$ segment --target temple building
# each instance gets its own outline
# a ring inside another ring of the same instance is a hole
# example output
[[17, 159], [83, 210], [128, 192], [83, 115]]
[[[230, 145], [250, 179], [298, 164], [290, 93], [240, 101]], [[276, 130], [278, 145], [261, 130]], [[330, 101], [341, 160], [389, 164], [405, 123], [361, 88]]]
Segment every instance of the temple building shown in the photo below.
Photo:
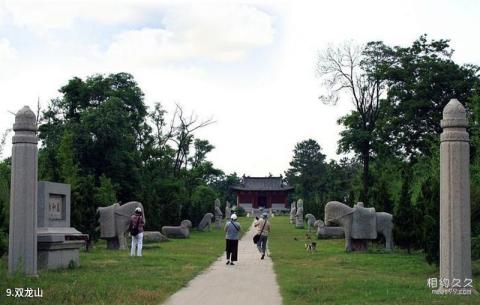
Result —
[[237, 201], [237, 205], [243, 207], [246, 211], [250, 211], [262, 207], [267, 209], [271, 208], [276, 211], [283, 211], [288, 210], [288, 194], [295, 189], [287, 184], [286, 184], [282, 176], [276, 177], [243, 177], [239, 184], [233, 186], [230, 188], [236, 195]]

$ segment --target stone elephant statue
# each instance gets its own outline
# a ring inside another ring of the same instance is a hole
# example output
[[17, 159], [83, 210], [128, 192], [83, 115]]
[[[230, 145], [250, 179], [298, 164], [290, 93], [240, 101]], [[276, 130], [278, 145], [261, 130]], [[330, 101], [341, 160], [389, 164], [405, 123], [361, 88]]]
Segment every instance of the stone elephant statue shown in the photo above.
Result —
[[325, 209], [325, 225], [328, 226], [335, 224], [343, 227], [345, 235], [345, 245], [346, 251], [352, 251], [352, 239], [361, 239], [365, 240], [377, 238], [377, 233], [382, 234], [385, 238], [385, 249], [389, 251], [393, 249], [393, 239], [392, 235], [393, 227], [392, 214], [381, 212], [376, 212], [374, 208], [364, 208], [362, 204], [358, 204], [353, 208], [347, 205], [337, 201], [331, 201], [326, 204]]
[[145, 223], [146, 221], [143, 205], [139, 202], [135, 201], [131, 201], [121, 205], [118, 203], [105, 207], [100, 207], [96, 210], [99, 215], [100, 230], [101, 234], [99, 238], [107, 240], [107, 249], [126, 249], [126, 239], [125, 234], [129, 227], [131, 214], [132, 215], [137, 207], [140, 207], [142, 211]]

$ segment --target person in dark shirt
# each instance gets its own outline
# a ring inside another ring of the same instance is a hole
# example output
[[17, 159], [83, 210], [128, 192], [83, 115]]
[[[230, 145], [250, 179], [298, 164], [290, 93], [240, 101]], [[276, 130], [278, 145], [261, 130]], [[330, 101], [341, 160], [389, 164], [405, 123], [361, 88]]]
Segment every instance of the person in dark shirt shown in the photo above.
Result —
[[137, 250], [137, 256], [142, 256], [143, 236], [144, 228], [144, 224], [145, 224], [141, 208], [137, 207], [134, 214], [130, 217], [130, 231], [132, 239], [131, 246], [131, 256], [135, 256], [135, 247]]

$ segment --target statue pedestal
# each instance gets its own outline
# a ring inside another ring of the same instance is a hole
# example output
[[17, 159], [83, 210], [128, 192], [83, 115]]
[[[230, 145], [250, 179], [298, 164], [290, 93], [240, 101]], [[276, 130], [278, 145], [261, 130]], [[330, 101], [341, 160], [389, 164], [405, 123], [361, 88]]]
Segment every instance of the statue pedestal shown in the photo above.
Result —
[[38, 262], [39, 268], [43, 269], [44, 268], [50, 270], [72, 267], [72, 266], [77, 267], [80, 265], [79, 253], [79, 249], [84, 246], [85, 242], [81, 240], [71, 240], [73, 241], [53, 242], [49, 242], [45, 243], [41, 242], [38, 243]]
[[88, 235], [80, 232], [73, 228], [58, 227], [58, 228], [37, 228], [38, 252], [38, 262], [39, 268], [52, 270], [71, 267], [73, 264], [76, 268], [80, 265], [79, 252], [80, 248], [85, 247], [85, 242], [88, 238]]
[[359, 252], [364, 252], [368, 251], [368, 240], [364, 239], [353, 239], [353, 237], [351, 241], [352, 247], [352, 251]]

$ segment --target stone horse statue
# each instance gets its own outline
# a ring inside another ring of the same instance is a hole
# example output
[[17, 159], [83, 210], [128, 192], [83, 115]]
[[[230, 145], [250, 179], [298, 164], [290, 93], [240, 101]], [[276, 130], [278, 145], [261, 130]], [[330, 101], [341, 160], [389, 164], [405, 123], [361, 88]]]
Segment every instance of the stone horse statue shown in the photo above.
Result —
[[307, 225], [308, 233], [310, 233], [312, 228], [312, 226], [313, 228], [316, 221], [316, 219], [314, 215], [312, 214], [306, 214], [305, 217], [306, 220], [307, 218]]
[[326, 204], [325, 209], [325, 225], [328, 226], [335, 224], [339, 225], [344, 228], [345, 238], [345, 245], [346, 251], [350, 251], [354, 250], [352, 246], [352, 239], [361, 239], [365, 240], [377, 238], [377, 233], [381, 233], [386, 239], [385, 250], [393, 250], [393, 242], [392, 233], [393, 227], [392, 214], [381, 212], [376, 212], [374, 208], [364, 208], [362, 204], [358, 204], [353, 208], [347, 205], [337, 201], [331, 201]]
[[121, 205], [118, 203], [105, 207], [100, 207], [96, 210], [99, 215], [100, 229], [100, 238], [107, 240], [107, 249], [126, 249], [126, 242], [125, 233], [127, 232], [130, 222], [131, 215], [133, 215], [136, 208], [140, 207], [142, 211], [145, 223], [146, 221], [143, 206], [140, 202], [132, 201]]
[[215, 216], [211, 213], [206, 213], [202, 219], [198, 226], [198, 230], [203, 231], [207, 230], [208, 228], [208, 231], [211, 231], [211, 226], [212, 220], [214, 217]]

